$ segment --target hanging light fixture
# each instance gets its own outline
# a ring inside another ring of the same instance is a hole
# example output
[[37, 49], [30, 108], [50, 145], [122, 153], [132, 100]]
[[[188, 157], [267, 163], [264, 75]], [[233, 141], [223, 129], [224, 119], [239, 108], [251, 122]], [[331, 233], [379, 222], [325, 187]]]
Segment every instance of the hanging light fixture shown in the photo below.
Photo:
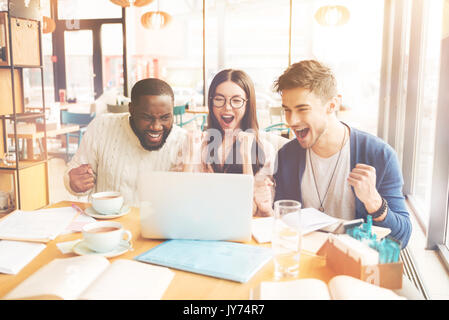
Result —
[[159, 11], [151, 11], [153, 12], [148, 12], [142, 15], [141, 20], [142, 25], [146, 28], [149, 29], [155, 29], [155, 30], [163, 28], [171, 21], [171, 17], [168, 13]]
[[157, 30], [166, 27], [170, 22], [172, 18], [168, 13], [159, 10], [159, 0], [157, 2], [157, 11], [150, 11], [143, 14], [141, 18], [141, 22], [144, 28], [151, 29]]
[[128, 7], [132, 6], [141, 7], [150, 4], [150, 3], [155, 0], [109, 0], [113, 3], [122, 7]]
[[340, 26], [345, 24], [349, 21], [350, 15], [348, 8], [340, 5], [328, 5], [319, 8], [315, 14], [315, 18], [320, 25], [327, 26]]
[[42, 32], [45, 33], [50, 33], [54, 32], [54, 31], [56, 27], [55, 21], [51, 18], [46, 16], [43, 16], [42, 25]]

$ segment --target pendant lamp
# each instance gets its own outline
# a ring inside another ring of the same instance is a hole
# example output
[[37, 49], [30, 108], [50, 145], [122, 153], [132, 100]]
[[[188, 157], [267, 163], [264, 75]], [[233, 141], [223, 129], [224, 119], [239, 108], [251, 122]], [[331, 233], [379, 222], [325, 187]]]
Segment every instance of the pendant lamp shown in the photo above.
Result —
[[55, 21], [51, 18], [46, 16], [43, 16], [42, 27], [42, 32], [46, 34], [46, 33], [50, 33], [54, 32], [54, 31], [56, 27]]
[[151, 11], [144, 13], [141, 17], [141, 22], [144, 28], [157, 30], [166, 27], [170, 22], [172, 18], [167, 12], [161, 11], [159, 9], [159, 0], [158, 0], [157, 5], [157, 10], [155, 11]]
[[320, 25], [327, 26], [340, 26], [346, 24], [349, 20], [350, 16], [350, 12], [346, 7], [339, 5], [328, 5], [319, 8], [315, 14], [315, 18]]
[[122, 7], [128, 7], [132, 6], [141, 7], [149, 4], [154, 0], [109, 0], [113, 3]]

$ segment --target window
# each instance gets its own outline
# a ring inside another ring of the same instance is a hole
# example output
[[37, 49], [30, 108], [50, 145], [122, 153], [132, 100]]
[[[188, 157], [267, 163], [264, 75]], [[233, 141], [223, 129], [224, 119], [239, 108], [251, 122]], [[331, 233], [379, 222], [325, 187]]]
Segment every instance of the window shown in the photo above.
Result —
[[124, 92], [123, 58], [123, 39], [122, 24], [103, 24], [101, 27], [101, 39], [102, 43], [101, 46], [102, 50], [103, 82], [103, 87], [104, 91], [112, 90], [123, 96]]
[[[288, 0], [271, 1], [267, 0], [259, 1], [217, 1], [207, 7], [206, 16], [206, 80], [208, 85], [212, 80], [214, 75], [224, 69], [230, 68], [243, 70], [250, 76], [255, 86], [259, 126], [263, 128], [269, 125], [269, 107], [279, 107], [281, 103], [279, 95], [273, 91], [273, 83], [288, 66], [289, 38], [289, 19], [290, 5]], [[253, 31], [257, 29], [257, 37]]]
[[[449, 193], [448, 191], [447, 198], [447, 202], [446, 219], [446, 230], [445, 235], [446, 233], [446, 238], [444, 242], [444, 243], [449, 250]], [[449, 176], [448, 178], [448, 186], [449, 184]]]
[[429, 219], [434, 152], [435, 128], [438, 100], [439, 79], [440, 73], [442, 14], [441, 15], [443, 0], [437, 0], [433, 1], [425, 1], [424, 26], [424, 34], [422, 48], [422, 60], [420, 88], [420, 99], [418, 106], [417, 124], [418, 124], [415, 156], [416, 156], [415, 162], [413, 188], [413, 196], [415, 201], [415, 205], [420, 209], [416, 211], [421, 215], [420, 219], [427, 224]]
[[78, 31], [65, 31], [64, 34], [66, 61], [67, 101], [76, 99], [77, 102], [90, 102], [94, 101], [93, 64], [92, 30], [80, 30]]
[[[349, 8], [351, 16], [348, 25], [332, 28], [320, 26], [313, 17], [319, 7], [328, 4], [320, 0], [239, 1], [219, 0], [205, 2], [205, 21], [204, 58], [203, 53], [203, 9], [201, 0], [180, 2], [160, 1], [160, 10], [167, 12], [173, 17], [168, 27], [158, 30], [149, 30], [142, 27], [140, 20], [143, 13], [157, 9], [157, 2], [141, 8], [132, 7], [127, 9], [128, 67], [129, 71], [128, 88], [132, 87], [136, 81], [148, 77], [157, 77], [165, 80], [175, 89], [175, 105], [190, 103], [202, 105], [210, 83], [216, 73], [226, 68], [242, 69], [249, 74], [255, 84], [259, 124], [261, 128], [270, 125], [269, 108], [281, 106], [280, 96], [273, 91], [273, 83], [291, 63], [313, 58], [326, 62], [336, 74], [344, 104], [350, 111], [345, 113], [341, 111], [339, 115], [345, 122], [376, 135], [378, 115], [384, 5], [384, 1], [371, 1], [363, 4], [356, 0], [344, 0], [341, 4]], [[290, 38], [290, 13], [292, 32]]]
[[203, 65], [202, 50], [203, 46], [202, 35], [203, 26], [202, 1], [160, 1], [159, 9], [170, 14], [172, 18], [169, 24], [165, 27], [157, 30], [144, 28], [141, 23], [141, 18], [144, 13], [157, 10], [157, 2], [140, 8], [133, 7], [128, 13], [126, 18], [129, 60], [129, 89], [139, 80], [150, 77], [160, 78], [170, 84], [174, 91], [175, 97], [175, 105], [191, 103], [203, 106]]
[[338, 5], [343, 5], [349, 10], [350, 16], [349, 21], [343, 26], [322, 26], [314, 18], [315, 12], [322, 6], [331, 4], [327, 1], [316, 1], [293, 1], [292, 22], [292, 63], [307, 59], [316, 59], [327, 64], [335, 73], [339, 90], [342, 95], [343, 108], [338, 114], [340, 119], [353, 126], [376, 135], [378, 114], [381, 64], [382, 60], [382, 39], [384, 8], [384, 1], [369, 1], [349, 0], [339, 1]]

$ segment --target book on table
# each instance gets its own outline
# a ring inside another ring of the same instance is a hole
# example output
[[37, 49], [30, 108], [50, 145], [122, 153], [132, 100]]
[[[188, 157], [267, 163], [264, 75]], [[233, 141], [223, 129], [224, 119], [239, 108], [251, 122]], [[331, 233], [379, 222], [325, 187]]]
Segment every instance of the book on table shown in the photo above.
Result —
[[174, 276], [174, 272], [164, 267], [150, 265], [131, 260], [119, 259], [111, 263], [103, 256], [78, 256], [73, 258], [55, 259], [31, 275], [5, 296], [4, 299], [53, 299], [76, 300], [157, 300], [161, 298]]
[[405, 297], [400, 296], [390, 289], [382, 288], [373, 284], [345, 275], [339, 275], [332, 278], [328, 284], [321, 280], [312, 278], [278, 282], [263, 282], [253, 290], [253, 299], [256, 300], [405, 300]]

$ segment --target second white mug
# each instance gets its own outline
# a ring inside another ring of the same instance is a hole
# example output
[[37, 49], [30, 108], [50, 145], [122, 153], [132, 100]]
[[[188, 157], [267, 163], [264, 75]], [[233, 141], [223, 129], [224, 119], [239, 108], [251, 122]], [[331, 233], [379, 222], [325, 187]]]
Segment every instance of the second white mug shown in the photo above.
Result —
[[103, 253], [108, 252], [118, 247], [121, 241], [123, 241], [124, 235], [128, 236], [127, 237], [126, 241], [130, 242], [132, 238], [132, 235], [130, 231], [124, 229], [122, 225], [118, 222], [106, 221], [101, 222], [95, 222], [87, 224], [82, 228], [83, 239], [89, 249], [94, 251]]

